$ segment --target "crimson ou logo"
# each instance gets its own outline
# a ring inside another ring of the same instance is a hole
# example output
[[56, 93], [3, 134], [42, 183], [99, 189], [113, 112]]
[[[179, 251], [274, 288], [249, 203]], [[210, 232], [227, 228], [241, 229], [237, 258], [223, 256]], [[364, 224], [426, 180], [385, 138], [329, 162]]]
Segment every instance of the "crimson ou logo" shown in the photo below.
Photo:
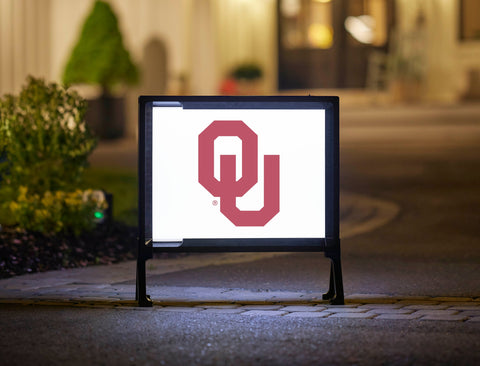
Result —
[[[236, 198], [244, 196], [258, 181], [258, 136], [243, 121], [227, 120], [225, 121], [213, 121], [198, 137], [198, 158], [199, 170], [198, 179], [200, 184], [215, 197], [220, 197], [220, 210], [235, 226], [264, 226], [280, 211], [279, 198], [279, 155], [264, 155], [264, 207], [258, 211], [241, 211], [236, 206]], [[242, 142], [242, 176], [237, 182], [236, 177], [236, 155], [220, 155], [220, 181], [214, 177], [214, 140], [221, 136], [235, 136], [240, 138]]]

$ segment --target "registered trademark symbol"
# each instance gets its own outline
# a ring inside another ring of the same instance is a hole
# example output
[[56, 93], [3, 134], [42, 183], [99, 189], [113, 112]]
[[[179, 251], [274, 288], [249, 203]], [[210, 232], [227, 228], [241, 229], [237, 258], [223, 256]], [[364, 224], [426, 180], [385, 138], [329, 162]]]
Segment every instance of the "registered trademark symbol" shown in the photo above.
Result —
[[217, 200], [213, 200], [212, 204], [215, 206], [219, 205], [218, 204], [218, 201]]

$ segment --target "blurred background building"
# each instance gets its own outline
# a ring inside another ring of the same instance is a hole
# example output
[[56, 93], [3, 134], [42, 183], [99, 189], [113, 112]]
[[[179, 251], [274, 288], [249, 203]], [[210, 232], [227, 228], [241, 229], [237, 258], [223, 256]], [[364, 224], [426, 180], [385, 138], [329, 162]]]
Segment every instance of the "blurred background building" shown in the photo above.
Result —
[[[108, 0], [118, 17], [125, 44], [141, 71], [141, 79], [138, 85], [127, 90], [127, 136], [136, 136], [136, 97], [141, 94], [306, 94], [354, 94], [363, 100], [380, 103], [393, 101], [416, 102], [455, 103], [465, 99], [480, 99], [480, 1], [475, 0]], [[66, 62], [79, 36], [82, 24], [93, 6], [95, 0], [0, 0], [0, 94], [18, 92], [28, 74], [60, 82]], [[261, 69], [261, 76], [248, 88], [229, 88], [228, 80], [237, 66], [248, 63]], [[98, 93], [95, 87], [80, 86], [81, 92], [88, 97]]]

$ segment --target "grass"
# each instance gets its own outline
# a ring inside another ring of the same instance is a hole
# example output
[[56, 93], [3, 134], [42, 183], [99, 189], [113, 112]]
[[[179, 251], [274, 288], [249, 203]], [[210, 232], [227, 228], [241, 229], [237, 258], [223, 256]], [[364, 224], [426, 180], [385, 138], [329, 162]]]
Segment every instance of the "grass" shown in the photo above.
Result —
[[86, 170], [84, 178], [83, 188], [101, 189], [113, 194], [113, 219], [135, 227], [138, 222], [138, 208], [137, 204], [138, 200], [138, 180], [136, 170], [93, 168], [91, 167]]

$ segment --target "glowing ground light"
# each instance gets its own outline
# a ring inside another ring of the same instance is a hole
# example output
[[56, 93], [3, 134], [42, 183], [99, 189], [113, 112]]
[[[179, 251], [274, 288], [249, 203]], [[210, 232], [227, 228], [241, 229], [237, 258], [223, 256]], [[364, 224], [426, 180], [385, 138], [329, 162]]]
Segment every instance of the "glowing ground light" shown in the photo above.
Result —
[[104, 218], [104, 214], [101, 212], [97, 211], [94, 213], [94, 217], [97, 219], [101, 219]]

